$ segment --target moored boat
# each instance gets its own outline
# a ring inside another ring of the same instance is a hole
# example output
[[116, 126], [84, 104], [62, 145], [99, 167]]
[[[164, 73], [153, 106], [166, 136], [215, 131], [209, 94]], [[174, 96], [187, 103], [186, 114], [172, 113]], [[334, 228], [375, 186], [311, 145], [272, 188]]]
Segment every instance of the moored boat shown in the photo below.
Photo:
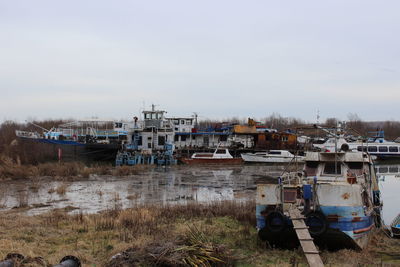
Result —
[[304, 220], [315, 243], [321, 248], [335, 249], [344, 248], [362, 249], [366, 246], [371, 232], [375, 225], [379, 225], [381, 205], [378, 185], [371, 157], [365, 152], [309, 152], [306, 156], [304, 170], [302, 174], [289, 173], [279, 178], [279, 182], [273, 184], [269, 181], [259, 181], [257, 187], [257, 206], [256, 210], [257, 224], [260, 238], [275, 246], [292, 248], [298, 246], [299, 242], [289, 212], [292, 208], [300, 210], [304, 216]]
[[179, 158], [180, 161], [186, 164], [240, 164], [243, 162], [242, 158], [235, 158], [230, 154], [228, 149], [224, 148], [218, 148], [212, 153], [195, 153], [190, 157], [192, 158]]
[[271, 150], [266, 152], [246, 153], [241, 154], [242, 159], [246, 162], [253, 163], [287, 163], [293, 161], [297, 161], [299, 162], [304, 161], [304, 157], [295, 155], [286, 150]]

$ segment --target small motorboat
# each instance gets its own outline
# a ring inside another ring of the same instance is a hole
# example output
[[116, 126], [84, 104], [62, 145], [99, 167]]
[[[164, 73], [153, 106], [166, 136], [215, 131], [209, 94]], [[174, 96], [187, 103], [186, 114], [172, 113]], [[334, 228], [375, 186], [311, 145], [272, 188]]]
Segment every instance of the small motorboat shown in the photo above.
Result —
[[192, 158], [179, 158], [180, 161], [186, 164], [240, 164], [243, 162], [242, 158], [235, 158], [230, 154], [228, 149], [224, 148], [219, 148], [219, 147], [212, 153], [195, 153], [190, 157]]
[[286, 150], [271, 150], [266, 152], [248, 153], [241, 154], [242, 159], [246, 162], [257, 163], [285, 163], [293, 161], [299, 161], [303, 162], [305, 157], [301, 156], [297, 156], [293, 154]]
[[397, 215], [390, 225], [391, 229], [391, 230], [393, 237], [398, 238], [400, 238], [400, 214], [398, 215]]

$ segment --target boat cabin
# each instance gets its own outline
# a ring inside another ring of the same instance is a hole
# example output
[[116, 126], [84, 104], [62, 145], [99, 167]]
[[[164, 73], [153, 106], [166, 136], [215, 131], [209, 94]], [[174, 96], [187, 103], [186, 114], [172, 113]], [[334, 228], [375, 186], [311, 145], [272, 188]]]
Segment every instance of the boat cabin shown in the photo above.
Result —
[[320, 153], [314, 152], [307, 152], [305, 167], [303, 172], [305, 177], [317, 177], [318, 180], [335, 181], [345, 181], [351, 179], [351, 183], [357, 183], [358, 179], [371, 173], [371, 160], [369, 155], [365, 153], [353, 152], [346, 153], [344, 152], [335, 153], [331, 152]]

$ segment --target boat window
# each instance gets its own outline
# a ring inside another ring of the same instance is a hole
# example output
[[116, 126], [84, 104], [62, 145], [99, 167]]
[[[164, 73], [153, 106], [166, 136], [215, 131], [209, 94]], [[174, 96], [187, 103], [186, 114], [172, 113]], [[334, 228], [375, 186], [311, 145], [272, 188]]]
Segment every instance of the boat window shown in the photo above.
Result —
[[314, 161], [307, 161], [305, 167], [305, 175], [308, 176], [315, 176], [317, 174], [317, 170], [319, 163], [320, 162]]
[[177, 142], [179, 141], [179, 135], [175, 135], [174, 137], [174, 141]]
[[332, 174], [336, 175], [341, 174], [341, 164], [340, 162], [336, 162], [336, 166], [335, 167], [335, 162], [326, 162], [325, 165], [324, 170], [324, 174]]
[[162, 146], [165, 145], [166, 138], [164, 137], [166, 136], [158, 136], [158, 145]]
[[222, 149], [218, 149], [216, 152], [216, 154], [226, 154], [226, 151]]
[[281, 151], [270, 151], [269, 154], [274, 155], [281, 155]]
[[179, 120], [178, 119], [174, 119], [173, 121], [174, 125], [179, 125]]
[[368, 147], [368, 152], [377, 152], [377, 147], [375, 146], [372, 146]]
[[388, 152], [388, 147], [386, 146], [379, 146], [379, 152]]
[[145, 119], [151, 119], [151, 114], [149, 113], [145, 113]]
[[388, 173], [388, 168], [386, 167], [379, 167], [378, 172], [381, 173]]
[[398, 173], [399, 171], [398, 167], [389, 167], [389, 172], [392, 173]]
[[361, 152], [362, 150], [362, 146], [358, 146], [357, 149], [357, 150]]
[[350, 170], [350, 172], [354, 173], [356, 175], [362, 175], [363, 173], [363, 163], [361, 162], [351, 162], [347, 163], [347, 164]]
[[181, 137], [181, 141], [186, 141], [186, 135], [182, 135]]
[[348, 165], [350, 169], [362, 169], [363, 167], [363, 163], [361, 162], [349, 162]]
[[389, 148], [389, 152], [398, 152], [399, 151], [397, 146], [390, 146]]
[[219, 141], [223, 142], [227, 141], [228, 137], [227, 135], [221, 135], [219, 139]]

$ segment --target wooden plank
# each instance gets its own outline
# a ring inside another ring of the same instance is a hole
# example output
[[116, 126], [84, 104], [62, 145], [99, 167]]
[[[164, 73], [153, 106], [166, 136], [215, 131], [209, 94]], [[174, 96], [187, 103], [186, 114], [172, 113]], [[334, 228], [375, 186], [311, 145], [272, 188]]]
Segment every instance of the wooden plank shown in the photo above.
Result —
[[319, 252], [316, 247], [305, 223], [304, 218], [298, 209], [289, 209], [289, 215], [291, 219], [298, 238], [307, 259], [308, 263], [310, 267], [323, 267], [324, 265], [320, 257]]
[[306, 254], [306, 257], [310, 267], [323, 267], [324, 265], [319, 255], [320, 254]]

